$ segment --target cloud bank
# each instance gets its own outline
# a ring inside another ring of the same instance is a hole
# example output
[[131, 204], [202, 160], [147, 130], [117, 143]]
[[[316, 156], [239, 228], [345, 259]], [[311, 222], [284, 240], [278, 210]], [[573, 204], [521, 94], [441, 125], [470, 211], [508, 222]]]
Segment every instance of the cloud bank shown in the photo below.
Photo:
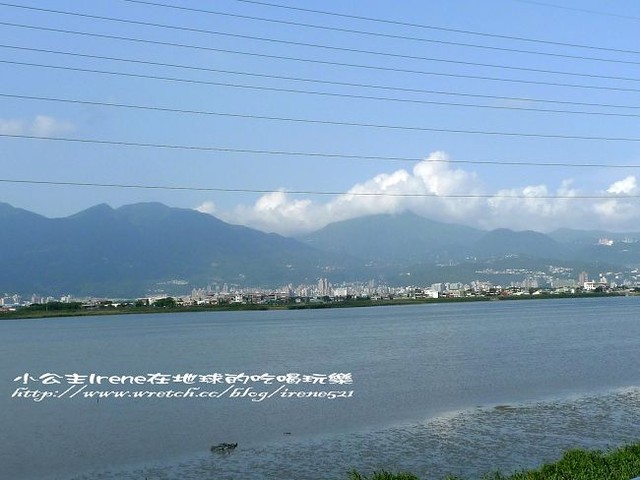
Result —
[[[635, 176], [628, 176], [607, 186], [597, 192], [586, 192], [574, 187], [571, 179], [564, 180], [556, 187], [545, 185], [527, 185], [491, 192], [478, 176], [451, 163], [444, 152], [435, 152], [409, 170], [401, 169], [388, 173], [382, 173], [355, 185], [347, 192], [328, 201], [296, 198], [282, 191], [265, 194], [252, 205], [239, 205], [231, 212], [216, 212], [219, 217], [232, 223], [238, 223], [269, 232], [291, 235], [312, 231], [334, 222], [367, 215], [400, 213], [407, 210], [432, 219], [450, 223], [458, 223], [486, 229], [501, 228], [548, 231], [563, 227], [582, 229], [639, 230], [640, 216], [639, 199], [629, 197], [640, 193]], [[590, 195], [608, 195], [613, 198], [601, 199], [571, 198]], [[470, 198], [455, 198], [456, 195], [475, 195], [480, 197]], [[209, 211], [201, 205], [198, 210]], [[559, 196], [569, 198], [548, 198]]]

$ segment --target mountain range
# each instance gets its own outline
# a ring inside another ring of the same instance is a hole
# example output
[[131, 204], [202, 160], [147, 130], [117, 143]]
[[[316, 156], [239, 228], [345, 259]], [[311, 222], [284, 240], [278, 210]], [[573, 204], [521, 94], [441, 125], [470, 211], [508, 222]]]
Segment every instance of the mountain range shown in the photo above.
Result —
[[[409, 212], [396, 215], [376, 215], [333, 223], [315, 232], [297, 237], [300, 241], [321, 250], [337, 253], [345, 253], [352, 256], [384, 264], [413, 265], [417, 263], [447, 263], [464, 260], [483, 260], [516, 256], [544, 259], [558, 259], [566, 261], [577, 261], [606, 262], [616, 265], [629, 267], [640, 264], [640, 233], [614, 233], [602, 231], [586, 231], [563, 229], [546, 234], [533, 231], [515, 231], [504, 228], [486, 231], [466, 226], [433, 221]], [[604, 239], [613, 240], [613, 245], [606, 245], [599, 242]]]
[[155, 202], [125, 206], [114, 210], [106, 205], [99, 205], [66, 218], [50, 219], [0, 203], [0, 222], [3, 232], [0, 236], [0, 292], [41, 292], [55, 295], [67, 292], [77, 295], [114, 296], [141, 295], [148, 291], [175, 288], [180, 285], [201, 286], [216, 282], [256, 286], [286, 282], [311, 282], [333, 268], [337, 270], [350, 267], [348, 261], [338, 255], [326, 254], [292, 239], [226, 223], [211, 216], [192, 210], [171, 208]]
[[[467, 282], [482, 276], [478, 272], [504, 271], [511, 266], [526, 270], [535, 270], [553, 264], [579, 271], [620, 271], [640, 266], [640, 234], [593, 231], [559, 230], [546, 235], [531, 231], [517, 232], [507, 229], [485, 231], [465, 226], [432, 221], [408, 212], [396, 215], [377, 215], [333, 223], [315, 232], [291, 238], [226, 223], [210, 215], [187, 209], [172, 208], [158, 203], [128, 205], [115, 209], [102, 204], [65, 218], [50, 219], [0, 202], [0, 292], [30, 294], [113, 296], [133, 297], [152, 292], [186, 293], [194, 287], [225, 283], [242, 286], [273, 286], [315, 282], [323, 276], [333, 282], [376, 279], [394, 285], [418, 282], [459, 281]], [[614, 240], [610, 246], [598, 242], [604, 237]]]

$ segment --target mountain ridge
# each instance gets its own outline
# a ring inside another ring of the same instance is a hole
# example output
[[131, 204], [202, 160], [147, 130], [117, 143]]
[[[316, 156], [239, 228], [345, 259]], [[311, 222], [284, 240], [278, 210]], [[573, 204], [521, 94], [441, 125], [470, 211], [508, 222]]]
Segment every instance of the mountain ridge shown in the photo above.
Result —
[[130, 205], [114, 209], [106, 205], [98, 205], [64, 218], [54, 219], [30, 216], [24, 211], [11, 211], [11, 235], [0, 236], [0, 249], [3, 267], [0, 273], [0, 291], [45, 291], [59, 294], [71, 291], [75, 294], [96, 295], [139, 295], [161, 283], [186, 278], [190, 285], [218, 282], [259, 284], [274, 283], [285, 276], [295, 281], [313, 281], [329, 267], [338, 272], [350, 263], [342, 256], [326, 254], [289, 238], [265, 233], [242, 226], [228, 224], [210, 215], [187, 209], [179, 209], [153, 203]]
[[[504, 228], [487, 231], [461, 225], [430, 220], [410, 212], [388, 215], [374, 215], [333, 223], [315, 232], [292, 238], [227, 223], [213, 216], [193, 210], [169, 207], [160, 203], [150, 202], [113, 208], [105, 204], [96, 205], [67, 217], [52, 219], [0, 202], [0, 220], [3, 230], [0, 240], [0, 291], [101, 296], [135, 296], [164, 289], [163, 285], [179, 282], [187, 290], [212, 284], [224, 284], [255, 287], [305, 283], [316, 284], [319, 278], [329, 278], [332, 283], [371, 279], [395, 285], [416, 281], [438, 280], [438, 275], [464, 282], [478, 277], [478, 272], [502, 271], [505, 263], [521, 263], [541, 270], [552, 264], [570, 265], [574, 268], [595, 269], [606, 266], [610, 271], [640, 265], [640, 243], [636, 241], [602, 245], [593, 240], [593, 231], [559, 231], [560, 239], [532, 230], [516, 231]], [[634, 234], [617, 234], [620, 239]], [[507, 278], [495, 272], [495, 278]]]

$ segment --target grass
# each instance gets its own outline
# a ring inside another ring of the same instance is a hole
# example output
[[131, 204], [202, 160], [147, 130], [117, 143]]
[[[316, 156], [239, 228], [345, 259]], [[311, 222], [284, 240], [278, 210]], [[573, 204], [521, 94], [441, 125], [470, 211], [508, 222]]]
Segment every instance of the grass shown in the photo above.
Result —
[[[487, 474], [480, 478], [484, 480], [629, 480], [640, 475], [640, 443], [638, 443], [607, 452], [576, 449], [565, 452], [561, 459], [555, 462], [543, 465], [540, 469], [521, 471], [509, 474], [498, 472]], [[349, 480], [421, 480], [416, 476], [407, 472], [393, 473], [385, 471], [373, 472], [370, 477], [363, 475], [354, 470], [350, 474]], [[466, 480], [460, 477], [449, 476], [444, 480]]]
[[413, 474], [409, 473], [393, 473], [386, 471], [375, 472], [370, 476], [365, 476], [354, 470], [350, 472], [349, 480], [419, 480], [419, 478]]

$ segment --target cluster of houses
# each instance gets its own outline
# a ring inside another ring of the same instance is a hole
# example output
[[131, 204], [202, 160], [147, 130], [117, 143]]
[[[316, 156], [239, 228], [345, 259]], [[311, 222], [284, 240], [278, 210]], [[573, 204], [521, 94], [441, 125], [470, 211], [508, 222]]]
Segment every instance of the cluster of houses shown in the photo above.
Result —
[[[467, 285], [459, 282], [437, 283], [426, 286], [414, 286], [392, 287], [371, 281], [364, 283], [354, 283], [333, 285], [325, 278], [321, 278], [315, 285], [300, 285], [295, 288], [291, 285], [277, 289], [245, 288], [211, 287], [193, 289], [190, 294], [170, 297], [171, 306], [212, 306], [226, 304], [254, 304], [258, 305], [325, 302], [339, 302], [362, 299], [378, 300], [455, 298], [481, 296], [507, 296], [557, 294], [572, 294], [588, 292], [608, 292], [614, 290], [640, 288], [640, 282], [625, 282], [621, 285], [609, 281], [601, 274], [597, 280], [589, 279], [587, 272], [580, 272], [577, 280], [569, 279], [553, 279], [542, 289], [536, 277], [529, 277], [520, 282], [504, 286], [485, 281], [474, 281]], [[27, 299], [16, 294], [0, 296], [0, 311], [7, 311], [26, 306], [54, 302], [63, 303], [80, 302], [83, 308], [95, 308], [104, 307], [166, 305], [168, 298], [166, 292], [132, 300], [121, 301], [100, 299], [85, 299], [77, 300], [68, 295], [57, 298], [34, 295]]]

